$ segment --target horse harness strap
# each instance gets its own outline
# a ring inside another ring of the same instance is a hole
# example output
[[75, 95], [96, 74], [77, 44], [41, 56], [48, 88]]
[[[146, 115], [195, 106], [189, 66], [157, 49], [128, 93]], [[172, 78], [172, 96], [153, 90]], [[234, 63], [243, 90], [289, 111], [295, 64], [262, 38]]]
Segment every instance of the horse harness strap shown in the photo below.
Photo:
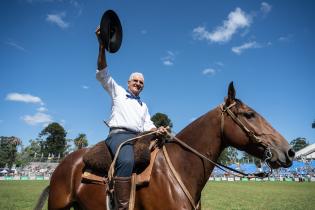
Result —
[[[257, 178], [255, 177], [262, 178], [267, 177], [272, 170], [268, 164], [266, 165], [269, 167], [270, 171], [269, 173], [261, 172], [263, 173], [249, 174], [245, 173], [219, 163], [212, 160], [207, 157], [185, 143], [172, 134], [168, 133], [169, 136], [181, 145], [195, 154], [200, 157], [210, 162], [220, 169], [224, 171], [230, 173], [225, 169], [227, 169], [234, 172], [238, 174], [232, 174], [235, 176], [243, 178], [243, 177], [252, 178]], [[236, 123], [244, 130], [251, 140], [252, 140], [256, 143], [260, 143], [261, 144], [265, 147], [267, 148], [266, 153], [266, 157], [265, 162], [272, 157], [270, 150], [270, 148], [263, 142], [262, 142], [260, 138], [255, 135], [253, 131], [249, 130], [235, 115], [230, 109], [232, 107], [237, 104], [234, 102], [227, 107], [223, 104], [220, 105], [221, 113], [221, 135], [223, 139], [224, 119], [224, 114], [225, 112], [229, 114]]]
[[221, 135], [223, 139], [224, 121], [224, 113], [226, 113], [233, 119], [235, 123], [239, 125], [241, 129], [243, 129], [246, 134], [247, 134], [250, 139], [251, 140], [255, 143], [257, 143], [261, 144], [267, 148], [268, 146], [258, 137], [257, 137], [253, 131], [248, 129], [244, 124], [230, 109], [232, 107], [236, 105], [236, 101], [228, 106], [224, 105], [226, 104], [222, 104], [220, 105], [221, 113]]
[[240, 173], [240, 172], [229, 167], [221, 165], [224, 167], [235, 172], [242, 174], [248, 177], [261, 177], [265, 177], [272, 173], [272, 169], [268, 163], [267, 160], [271, 159], [272, 158], [272, 154], [269, 146], [264, 142], [257, 136], [255, 134], [253, 131], [248, 129], [245, 125], [230, 109], [232, 107], [236, 105], [236, 101], [228, 106], [224, 104], [220, 104], [221, 114], [221, 138], [223, 138], [224, 124], [224, 113], [227, 113], [240, 128], [246, 133], [249, 138], [253, 143], [260, 144], [264, 147], [266, 148], [265, 153], [265, 157], [266, 157], [264, 161], [268, 167], [270, 172], [266, 173], [264, 173], [266, 172], [254, 174], [253, 176], [250, 176], [247, 174]]
[[[196, 155], [203, 159], [204, 159], [209, 162], [213, 164], [217, 167], [223, 171], [228, 172], [228, 171], [223, 168], [225, 168], [231, 171], [238, 173], [239, 174], [234, 174], [235, 176], [242, 177], [251, 177], [250, 175], [239, 171], [234, 169], [227, 166], [225, 166], [221, 164], [210, 159], [193, 148], [188, 145], [184, 142], [172, 134], [169, 134], [169, 136], [185, 148], [189, 150]], [[240, 174], [242, 175], [237, 175]]]
[[170, 159], [167, 151], [165, 146], [163, 146], [163, 153], [165, 157], [166, 161], [168, 165], [171, 170], [172, 173], [176, 179], [178, 183], [182, 189], [186, 196], [190, 202], [193, 208], [196, 210], [198, 209], [200, 204], [200, 199], [197, 204], [198, 205], [196, 205], [194, 200], [186, 187], [182, 181], [179, 174], [177, 172], [172, 163]]

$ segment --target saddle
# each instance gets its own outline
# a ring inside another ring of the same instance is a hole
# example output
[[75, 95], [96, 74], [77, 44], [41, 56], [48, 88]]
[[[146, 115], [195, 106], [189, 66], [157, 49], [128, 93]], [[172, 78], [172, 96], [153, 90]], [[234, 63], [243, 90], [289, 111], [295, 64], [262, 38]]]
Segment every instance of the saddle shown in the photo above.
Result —
[[[82, 181], [86, 183], [103, 184], [107, 184], [107, 174], [113, 159], [113, 155], [115, 155], [111, 153], [104, 140], [98, 143], [94, 146], [88, 149], [88, 150], [83, 157], [83, 161], [85, 165], [82, 176]], [[157, 144], [159, 140], [155, 138], [155, 135], [149, 135], [138, 138], [134, 142], [134, 158], [135, 162], [134, 173], [136, 177], [136, 182], [137, 186], [141, 186], [145, 185], [149, 183], [151, 173], [153, 166], [154, 161], [159, 150], [159, 146]]]

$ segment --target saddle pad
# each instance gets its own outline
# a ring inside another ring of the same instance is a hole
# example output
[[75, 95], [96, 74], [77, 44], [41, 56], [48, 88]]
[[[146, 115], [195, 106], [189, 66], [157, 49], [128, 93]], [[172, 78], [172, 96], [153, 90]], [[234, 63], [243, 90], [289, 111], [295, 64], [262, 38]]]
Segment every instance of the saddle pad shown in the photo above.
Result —
[[[153, 166], [158, 152], [160, 150], [157, 146], [151, 153], [150, 163], [142, 173], [136, 175], [136, 185], [139, 186], [143, 186], [148, 184], [150, 180]], [[93, 175], [93, 171], [86, 170], [82, 175], [82, 181], [89, 183], [97, 184], [102, 185], [106, 185], [107, 181], [107, 179], [101, 176], [94, 174]]]

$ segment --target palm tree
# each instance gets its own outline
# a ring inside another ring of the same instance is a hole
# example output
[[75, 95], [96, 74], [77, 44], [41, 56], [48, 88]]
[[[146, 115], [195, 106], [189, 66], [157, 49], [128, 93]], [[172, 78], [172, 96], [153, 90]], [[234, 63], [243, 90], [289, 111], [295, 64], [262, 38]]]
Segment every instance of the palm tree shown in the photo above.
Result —
[[16, 147], [17, 146], [21, 145], [21, 140], [18, 138], [13, 136], [11, 137], [10, 138], [10, 143]]
[[74, 139], [74, 143], [77, 150], [88, 146], [88, 141], [86, 137], [86, 134], [80, 133], [77, 138]]

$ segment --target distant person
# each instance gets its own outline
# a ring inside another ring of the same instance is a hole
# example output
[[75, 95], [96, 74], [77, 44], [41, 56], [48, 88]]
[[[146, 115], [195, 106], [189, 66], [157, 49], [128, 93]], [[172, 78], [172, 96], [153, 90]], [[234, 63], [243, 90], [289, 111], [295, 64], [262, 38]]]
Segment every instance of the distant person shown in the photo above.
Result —
[[[167, 129], [163, 127], [157, 129], [151, 120], [147, 105], [140, 99], [140, 94], [144, 87], [144, 78], [142, 74], [137, 72], [131, 74], [128, 81], [128, 86], [126, 90], [121, 86], [117, 84], [110, 74], [107, 65], [105, 55], [105, 45], [100, 38], [100, 30], [98, 26], [95, 32], [99, 43], [99, 51], [97, 65], [96, 77], [110, 96], [112, 101], [111, 108], [111, 114], [107, 123], [110, 128], [108, 137], [105, 142], [113, 154], [115, 154], [118, 147], [122, 142], [135, 137], [140, 133], [146, 131], [157, 131], [158, 134], [166, 134]], [[128, 209], [131, 186], [131, 176], [133, 171], [134, 163], [133, 144], [127, 144], [121, 148], [115, 167], [114, 188], [116, 199], [117, 209]]]

